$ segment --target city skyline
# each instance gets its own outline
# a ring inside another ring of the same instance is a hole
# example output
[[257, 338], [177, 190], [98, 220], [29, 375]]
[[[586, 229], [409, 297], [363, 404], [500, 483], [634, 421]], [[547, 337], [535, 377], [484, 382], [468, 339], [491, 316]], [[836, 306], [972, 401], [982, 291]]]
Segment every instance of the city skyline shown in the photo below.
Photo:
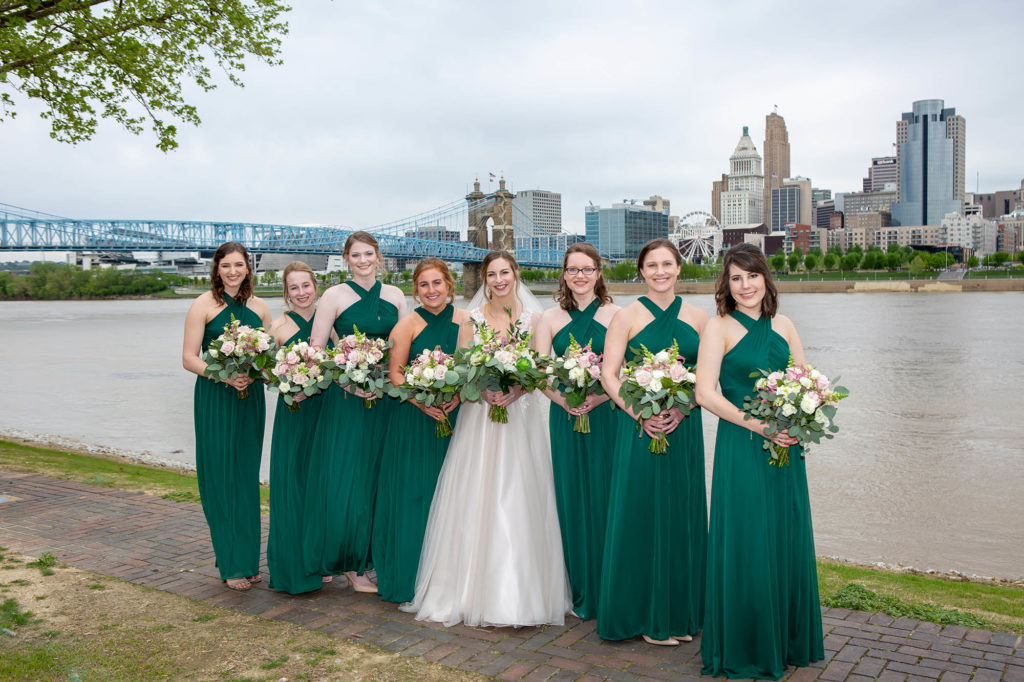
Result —
[[[555, 6], [526, 2], [510, 13], [486, 5], [470, 12], [447, 6], [304, 3], [291, 13], [291, 33], [284, 40], [282, 68], [250, 64], [242, 90], [223, 83], [212, 94], [189, 93], [205, 123], [198, 129], [180, 125], [181, 150], [165, 155], [155, 150], [152, 136], [136, 137], [104, 122], [95, 140], [72, 147], [51, 141], [35, 107], [19, 104], [19, 118], [0, 124], [0, 201], [70, 217], [176, 219], [339, 224], [362, 228], [425, 211], [463, 196], [476, 176], [489, 191], [488, 173], [504, 174], [513, 190], [542, 189], [562, 194], [563, 226], [582, 234], [587, 201], [601, 206], [657, 194], [672, 200], [673, 215], [710, 209], [710, 182], [728, 170], [727, 159], [743, 126], [749, 126], [756, 147], [763, 145], [765, 116], [777, 106], [787, 125], [792, 172], [836, 193], [858, 191], [871, 158], [893, 155], [897, 121], [913, 100], [944, 99], [972, 124], [966, 152], [966, 190], [990, 192], [1018, 187], [1024, 171], [1016, 141], [1024, 135], [1024, 123], [1016, 115], [1024, 95], [987, 86], [1013, 73], [1007, 46], [1024, 25], [1010, 3], [988, 2], [961, 13], [950, 3], [926, 12], [869, 2], [855, 15], [799, 2], [785, 25], [771, 6], [741, 2], [724, 9], [678, 7], [673, 4], [566, 3]], [[728, 47], [738, 16], [759, 29], [744, 37], [745, 50], [735, 55]], [[784, 30], [801, 39], [778, 44], [772, 33]], [[773, 59], [750, 62], [749, 54], [771, 52]], [[901, 67], [912, 54], [917, 67]]]

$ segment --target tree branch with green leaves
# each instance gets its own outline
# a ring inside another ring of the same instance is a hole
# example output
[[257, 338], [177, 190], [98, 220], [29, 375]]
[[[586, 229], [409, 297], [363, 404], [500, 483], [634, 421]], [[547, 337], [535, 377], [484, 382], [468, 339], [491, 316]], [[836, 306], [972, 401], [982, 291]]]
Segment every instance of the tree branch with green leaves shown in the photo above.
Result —
[[243, 86], [240, 74], [245, 71], [247, 59], [254, 58], [270, 65], [280, 64], [281, 39], [289, 29], [283, 15], [291, 8], [278, 0], [0, 0], [0, 123], [17, 115], [14, 93], [44, 104], [43, 118], [49, 121], [51, 138], [73, 144], [93, 138], [100, 118], [112, 119], [131, 132], [140, 135], [147, 122], [157, 137], [157, 147], [165, 152], [178, 147], [176, 120], [198, 126], [200, 120], [195, 106], [184, 101], [183, 86], [188, 81], [208, 92], [216, 87], [212, 68], [218, 68], [233, 85]]

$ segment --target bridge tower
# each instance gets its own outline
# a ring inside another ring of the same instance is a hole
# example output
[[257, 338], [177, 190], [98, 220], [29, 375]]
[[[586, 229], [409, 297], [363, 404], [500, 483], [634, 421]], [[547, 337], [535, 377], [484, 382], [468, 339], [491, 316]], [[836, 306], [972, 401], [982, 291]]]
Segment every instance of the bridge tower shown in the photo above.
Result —
[[[515, 242], [512, 221], [512, 201], [515, 195], [507, 189], [505, 180], [502, 176], [499, 181], [499, 190], [490, 194], [485, 194], [481, 191], [479, 179], [475, 179], [472, 192], [465, 196], [468, 206], [468, 241], [475, 246], [514, 252]], [[477, 263], [466, 263], [463, 270], [464, 295], [466, 299], [472, 298], [482, 284], [481, 264]], [[492, 223], [492, 240], [488, 240], [488, 221]]]

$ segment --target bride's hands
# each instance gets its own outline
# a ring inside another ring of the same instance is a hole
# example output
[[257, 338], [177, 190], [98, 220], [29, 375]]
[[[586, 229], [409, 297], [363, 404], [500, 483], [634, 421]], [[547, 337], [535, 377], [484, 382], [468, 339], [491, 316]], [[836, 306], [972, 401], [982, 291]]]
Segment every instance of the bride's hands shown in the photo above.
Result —
[[510, 388], [508, 393], [492, 390], [484, 390], [481, 394], [484, 401], [491, 405], [506, 407], [514, 402], [524, 394], [521, 386], [516, 385]]

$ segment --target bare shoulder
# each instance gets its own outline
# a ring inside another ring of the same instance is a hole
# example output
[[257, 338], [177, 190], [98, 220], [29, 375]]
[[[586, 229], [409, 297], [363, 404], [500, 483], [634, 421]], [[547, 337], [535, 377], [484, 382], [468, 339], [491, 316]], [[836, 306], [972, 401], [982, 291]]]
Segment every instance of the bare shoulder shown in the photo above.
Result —
[[569, 313], [564, 310], [559, 306], [557, 306], [546, 310], [540, 314], [540, 321], [552, 327], [557, 327], [563, 325], [569, 321], [570, 317]]
[[795, 331], [795, 326], [791, 319], [785, 315], [777, 313], [772, 319], [772, 329], [781, 335], [788, 339], [790, 339]]
[[698, 322], [702, 328], [709, 320], [711, 316], [703, 309], [695, 306], [687, 301], [684, 301], [680, 312], [684, 314], [690, 319]]
[[405, 302], [405, 294], [398, 287], [388, 284], [382, 284], [381, 293], [382, 298], [398, 305], [398, 302]]
[[210, 308], [217, 307], [217, 304], [211, 291], [205, 291], [194, 299], [190, 306], [189, 310], [190, 314], [194, 311], [205, 311]]
[[270, 331], [273, 332], [278, 330], [285, 326], [291, 320], [287, 315], [283, 313], [282, 315], [274, 319], [271, 324]]
[[622, 308], [614, 303], [603, 303], [598, 309], [595, 315], [595, 320], [607, 327], [614, 317]]
[[470, 317], [469, 311], [465, 309], [455, 307], [452, 320], [456, 325], [462, 325], [469, 321]]

